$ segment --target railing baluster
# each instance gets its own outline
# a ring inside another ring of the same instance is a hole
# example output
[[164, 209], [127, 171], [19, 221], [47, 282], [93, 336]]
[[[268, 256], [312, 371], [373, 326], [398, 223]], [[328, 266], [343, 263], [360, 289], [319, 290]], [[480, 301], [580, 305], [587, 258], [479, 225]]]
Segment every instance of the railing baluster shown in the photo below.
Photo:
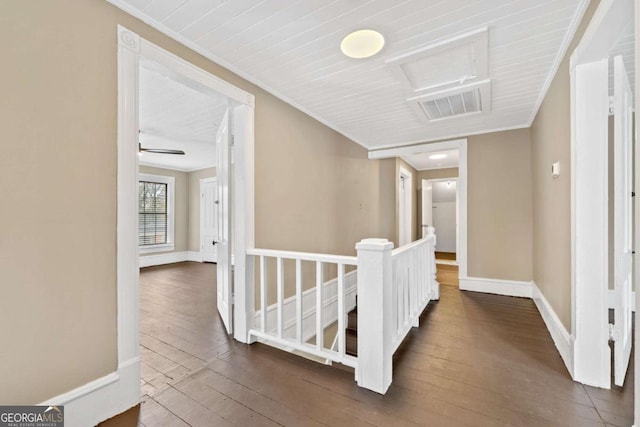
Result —
[[338, 345], [339, 353], [341, 357], [345, 355], [345, 318], [346, 314], [345, 311], [345, 303], [344, 274], [344, 264], [339, 263], [337, 272], [338, 276], [338, 341]]
[[260, 255], [260, 284], [261, 312], [261, 322], [262, 332], [267, 332], [267, 312], [268, 308], [267, 303], [266, 270], [265, 257]]
[[323, 336], [324, 330], [322, 322], [322, 310], [323, 306], [322, 302], [323, 274], [323, 263], [318, 261], [316, 264], [316, 348], [321, 351], [323, 347]]
[[302, 283], [301, 260], [296, 258], [296, 338], [299, 344], [301, 344], [303, 339], [302, 333], [303, 329], [302, 306]]
[[281, 257], [277, 257], [277, 307], [278, 305], [277, 314], [277, 336], [281, 339], [283, 334], [284, 308], [284, 295], [283, 260]]

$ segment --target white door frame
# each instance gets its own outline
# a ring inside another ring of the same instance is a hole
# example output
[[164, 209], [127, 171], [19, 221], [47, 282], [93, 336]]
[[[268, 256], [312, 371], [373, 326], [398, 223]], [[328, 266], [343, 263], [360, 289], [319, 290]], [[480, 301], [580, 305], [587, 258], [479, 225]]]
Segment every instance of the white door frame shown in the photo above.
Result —
[[412, 239], [412, 208], [413, 196], [412, 192], [413, 182], [413, 177], [411, 172], [401, 165], [399, 168], [398, 183], [398, 245], [401, 246], [411, 243]]
[[467, 242], [468, 238], [467, 227], [467, 185], [468, 180], [467, 143], [467, 138], [448, 141], [429, 143], [393, 148], [369, 151], [368, 156], [369, 159], [383, 159], [392, 158], [424, 153], [457, 149], [459, 154], [458, 168], [459, 172], [458, 181], [458, 208], [459, 212], [458, 233], [458, 250], [457, 257], [459, 269], [459, 277], [461, 280], [468, 279], [467, 272]]
[[[449, 177], [447, 178], [439, 178], [423, 180], [424, 181], [428, 181], [432, 183], [438, 182], [455, 181], [456, 183], [456, 255], [460, 244], [460, 232], [459, 228], [460, 220], [460, 208], [459, 210], [460, 202], [460, 194], [458, 190], [458, 177]], [[435, 227], [434, 223], [431, 225]], [[436, 237], [437, 235], [437, 228], [436, 230]]]
[[[204, 227], [204, 216], [205, 212], [204, 199], [204, 187], [205, 183], [217, 183], [217, 177], [209, 177], [207, 178], [202, 178], [199, 180], [200, 196], [200, 231], [199, 229], [200, 238], [201, 258], [204, 258], [204, 252], [203, 250], [205, 246], [204, 235], [203, 231]], [[217, 255], [216, 258], [213, 262], [217, 262]], [[219, 238], [218, 236], [215, 237]]]
[[608, 292], [608, 180], [608, 113], [609, 101], [608, 80], [609, 76], [608, 63], [609, 53], [627, 24], [633, 24], [633, 0], [602, 0], [580, 42], [570, 57], [571, 88], [571, 252], [572, 326], [573, 356], [568, 367], [575, 380], [593, 386], [609, 388], [611, 383], [610, 349], [608, 345], [609, 329], [607, 296]]
[[[138, 370], [138, 383], [134, 388], [135, 398], [128, 407], [135, 405], [139, 400], [139, 279], [137, 229], [138, 132], [139, 65], [141, 61], [158, 66], [173, 78], [200, 91], [222, 94], [231, 100], [235, 119], [233, 129], [235, 140], [234, 156], [235, 164], [233, 180], [239, 196], [233, 199], [235, 235], [235, 291], [234, 322], [236, 326], [235, 339], [247, 343], [247, 334], [254, 314], [248, 311], [253, 305], [253, 283], [251, 266], [247, 266], [246, 248], [254, 248], [254, 96], [163, 49], [151, 43], [124, 27], [117, 26], [118, 52], [118, 112], [117, 157], [117, 340], [118, 365], [136, 363]], [[132, 395], [122, 400], [132, 400]]]

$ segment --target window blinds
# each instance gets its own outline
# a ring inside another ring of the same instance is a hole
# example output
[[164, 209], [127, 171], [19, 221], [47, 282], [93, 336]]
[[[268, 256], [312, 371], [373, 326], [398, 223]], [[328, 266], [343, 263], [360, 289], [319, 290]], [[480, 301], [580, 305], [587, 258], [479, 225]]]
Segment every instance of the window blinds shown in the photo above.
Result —
[[138, 199], [139, 221], [138, 226], [139, 246], [145, 246], [163, 244], [167, 243], [168, 216], [167, 213], [167, 184], [154, 182], [143, 181], [139, 181], [139, 195]]

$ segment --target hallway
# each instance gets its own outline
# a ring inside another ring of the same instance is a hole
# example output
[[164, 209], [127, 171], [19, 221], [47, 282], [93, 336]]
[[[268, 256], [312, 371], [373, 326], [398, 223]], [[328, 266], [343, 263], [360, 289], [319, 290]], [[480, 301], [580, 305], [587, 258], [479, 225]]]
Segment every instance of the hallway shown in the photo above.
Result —
[[383, 396], [358, 388], [350, 370], [326, 366], [259, 344], [248, 346], [235, 342], [226, 336], [216, 311], [215, 292], [211, 279], [215, 277], [215, 266], [210, 264], [181, 263], [141, 270], [141, 298], [143, 390], [140, 425], [151, 426], [164, 425], [337, 425], [371, 425], [486, 426], [509, 425], [536, 426], [630, 426], [633, 413], [633, 365], [629, 373], [629, 380], [623, 390], [603, 390], [586, 387], [571, 380], [532, 301], [525, 299], [458, 291], [454, 286], [441, 286], [441, 302], [430, 305], [421, 318], [421, 327], [412, 331], [394, 357], [394, 380], [387, 394]]

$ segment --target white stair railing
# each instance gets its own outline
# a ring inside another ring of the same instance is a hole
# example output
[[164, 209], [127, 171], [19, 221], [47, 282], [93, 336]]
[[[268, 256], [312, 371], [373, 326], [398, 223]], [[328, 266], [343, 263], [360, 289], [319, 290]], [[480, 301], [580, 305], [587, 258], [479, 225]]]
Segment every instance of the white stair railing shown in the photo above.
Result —
[[393, 355], [412, 327], [418, 327], [420, 316], [430, 301], [439, 298], [439, 286], [436, 280], [435, 251], [436, 238], [433, 227], [429, 227], [427, 234], [424, 238], [394, 250], [393, 244], [385, 239], [366, 239], [355, 245], [358, 252], [358, 361], [359, 369], [356, 374], [359, 386], [384, 394], [392, 382], [392, 365]]
[[[357, 286], [357, 272], [353, 270], [347, 273], [345, 268], [358, 265], [356, 257], [263, 249], [249, 249], [246, 254], [254, 257], [254, 262], [258, 266], [259, 298], [258, 308], [255, 312], [254, 326], [249, 332], [249, 343], [253, 337], [287, 351], [296, 350], [355, 368], [357, 367], [357, 358], [346, 354], [345, 332], [347, 313], [355, 307]], [[287, 297], [285, 290], [285, 263], [288, 259], [295, 268], [295, 291]], [[326, 328], [337, 322], [338, 349], [333, 349], [331, 343], [325, 346], [324, 335]], [[306, 286], [303, 282], [303, 262], [315, 263], [314, 286]], [[269, 304], [274, 295], [270, 293], [269, 279], [268, 262], [269, 258], [275, 260], [275, 303]], [[331, 278], [327, 281], [325, 275], [326, 271], [331, 271]], [[315, 343], [309, 342], [314, 338]]]
[[[436, 239], [434, 227], [430, 227], [424, 238], [394, 250], [393, 243], [383, 239], [365, 239], [356, 245], [357, 257], [250, 248], [247, 253], [258, 268], [259, 300], [253, 322], [254, 327], [249, 331], [249, 343], [254, 338], [287, 351], [298, 351], [355, 368], [356, 380], [359, 386], [384, 394], [392, 382], [393, 355], [411, 329], [419, 326], [419, 318], [430, 301], [439, 298], [439, 286], [436, 280], [435, 249]], [[346, 315], [356, 306], [356, 292], [358, 297], [358, 340], [357, 357], [346, 354]], [[285, 260], [295, 271], [295, 291], [285, 292]], [[314, 284], [311, 288], [303, 283], [303, 262], [315, 264]], [[326, 327], [337, 323], [337, 347], [323, 341]], [[275, 260], [275, 273], [268, 271], [268, 259]], [[333, 267], [330, 280], [325, 280], [326, 265]], [[346, 272], [347, 266], [357, 266], [357, 270]], [[274, 279], [276, 287], [269, 286], [269, 281]]]

